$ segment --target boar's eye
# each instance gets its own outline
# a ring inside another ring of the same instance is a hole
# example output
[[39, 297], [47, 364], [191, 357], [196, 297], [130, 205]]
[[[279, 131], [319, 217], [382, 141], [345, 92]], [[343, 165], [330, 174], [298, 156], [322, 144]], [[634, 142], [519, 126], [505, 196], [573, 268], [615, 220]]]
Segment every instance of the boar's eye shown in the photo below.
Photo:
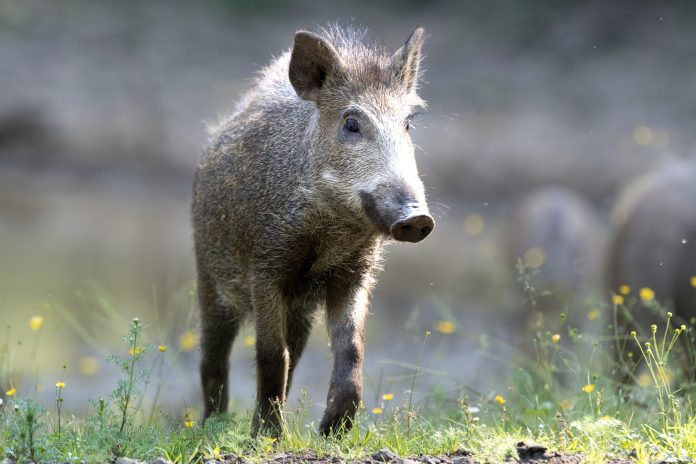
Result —
[[410, 127], [410, 124], [414, 117], [415, 117], [420, 113], [418, 112], [412, 112], [406, 117], [404, 125], [406, 131], [409, 131]]
[[358, 120], [354, 118], [350, 117], [348, 117], [345, 121], [345, 123], [344, 128], [350, 132], [357, 133], [360, 131], [360, 128]]

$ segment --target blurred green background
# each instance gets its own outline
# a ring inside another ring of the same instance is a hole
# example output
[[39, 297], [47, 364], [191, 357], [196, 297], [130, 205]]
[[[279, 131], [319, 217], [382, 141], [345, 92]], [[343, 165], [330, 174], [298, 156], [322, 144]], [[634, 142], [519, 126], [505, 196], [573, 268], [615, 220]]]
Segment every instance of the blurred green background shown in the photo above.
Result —
[[[162, 404], [169, 412], [199, 406], [193, 259], [189, 209], [193, 168], [206, 139], [205, 124], [225, 114], [261, 67], [291, 45], [294, 31], [334, 21], [368, 27], [373, 38], [395, 50], [419, 24], [427, 30], [422, 92], [430, 110], [418, 120], [412, 133], [422, 176], [438, 226], [430, 238], [417, 246], [391, 245], [374, 295], [367, 336], [365, 403], [388, 391], [400, 398], [410, 386], [411, 366], [419, 360], [429, 368], [418, 393], [426, 400], [435, 387], [444, 392], [504, 390], [504, 371], [528, 320], [523, 297], [504, 244], [513, 205], [526, 193], [548, 184], [568, 187], [590, 203], [602, 230], [609, 224], [609, 209], [622, 185], [666, 160], [693, 156], [696, 145], [696, 43], [693, 39], [696, 11], [693, 2], [609, 1], [375, 1], [328, 2], [263, 0], [147, 1], [0, 0], [0, 320], [1, 386], [51, 398], [51, 386], [66, 364], [66, 409], [80, 412], [86, 405], [77, 398], [98, 398], [111, 388], [115, 372], [104, 356], [124, 348], [119, 340], [132, 316], [144, 321], [151, 344], [168, 346]], [[324, 399], [330, 366], [325, 334], [319, 325], [298, 371], [293, 397], [304, 387], [320, 408]], [[248, 327], [234, 350], [232, 395], [236, 404], [251, 405], [253, 390], [253, 331]], [[585, 272], [589, 297], [602, 295], [600, 266]], [[28, 326], [33, 316], [44, 318], [40, 331]], [[434, 332], [419, 356], [426, 329]], [[558, 303], [558, 311], [575, 309], [572, 303]], [[601, 253], [600, 229], [595, 250]]]

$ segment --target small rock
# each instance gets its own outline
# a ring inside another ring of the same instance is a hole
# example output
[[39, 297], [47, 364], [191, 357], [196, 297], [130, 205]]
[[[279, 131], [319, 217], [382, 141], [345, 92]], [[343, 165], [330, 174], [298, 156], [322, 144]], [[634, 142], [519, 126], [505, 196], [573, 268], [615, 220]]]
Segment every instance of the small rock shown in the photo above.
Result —
[[397, 460], [398, 456], [390, 450], [386, 448], [384, 448], [370, 455], [371, 459], [380, 462], [388, 462], [393, 460]]
[[470, 452], [464, 449], [460, 448], [459, 448], [450, 455], [455, 456], [470, 456], [471, 454]]
[[658, 462], [655, 464], [688, 464], [692, 462], [691, 460], [687, 458], [687, 460], [677, 458], [677, 457], [673, 456], [669, 456]]
[[420, 464], [419, 461], [413, 460], [414, 459], [405, 458], [400, 461], [400, 464]]
[[173, 464], [171, 461], [165, 458], [158, 458], [150, 462], [150, 464]]
[[141, 461], [125, 457], [118, 457], [114, 463], [115, 464], [146, 464]]
[[205, 461], [205, 464], [220, 464], [220, 461], [217, 460], [213, 458]]
[[452, 464], [471, 464], [472, 462], [470, 457], [466, 456], [460, 456], [462, 457], [457, 457], [452, 460]]
[[424, 456], [420, 458], [422, 463], [425, 464], [440, 464], [440, 460], [439, 459], [428, 456]]
[[519, 442], [516, 446], [517, 453], [520, 459], [528, 459], [543, 458], [548, 448], [538, 445], [528, 445], [523, 442]]

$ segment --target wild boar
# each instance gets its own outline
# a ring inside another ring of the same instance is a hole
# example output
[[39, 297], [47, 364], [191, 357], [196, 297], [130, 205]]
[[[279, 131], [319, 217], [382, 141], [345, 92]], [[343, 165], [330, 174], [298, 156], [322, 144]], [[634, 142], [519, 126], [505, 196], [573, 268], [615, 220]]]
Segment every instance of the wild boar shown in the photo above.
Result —
[[[579, 195], [563, 187], [545, 187], [533, 191], [522, 198], [515, 206], [505, 232], [505, 250], [508, 267], [518, 276], [517, 261], [522, 260], [529, 270], [531, 283], [535, 290], [535, 305], [538, 312], [530, 318], [540, 323], [542, 318], [547, 329], [560, 329], [560, 313], [565, 312], [574, 326], [584, 324], [586, 318], [578, 310], [578, 303], [585, 299], [596, 295], [601, 284], [601, 259], [605, 238], [605, 232], [593, 208]], [[549, 324], [556, 320], [558, 325]], [[529, 309], [529, 301], [524, 306]]]
[[[613, 229], [605, 266], [607, 293], [618, 293], [621, 286], [628, 286], [633, 295], [638, 295], [642, 288], [653, 290], [654, 299], [666, 306], [665, 311], [672, 310], [679, 324], [696, 316], [696, 207], [696, 162], [671, 162], [632, 182], [621, 194], [612, 211], [611, 218]], [[630, 317], [622, 318], [625, 329], [635, 329], [647, 331], [651, 324], [660, 324], [666, 315], [651, 313], [646, 305], [638, 304]], [[645, 296], [652, 296], [648, 290]]]
[[296, 365], [305, 346], [316, 312], [325, 313], [334, 357], [326, 408], [319, 430], [325, 435], [349, 427], [361, 400], [364, 326], [373, 275], [380, 262], [380, 252], [386, 239], [416, 243], [428, 236], [434, 227], [417, 168], [409, 128], [416, 109], [425, 105], [417, 93], [423, 29], [416, 29], [401, 48], [391, 55], [368, 40], [365, 31], [330, 25], [316, 33], [301, 30], [295, 34], [293, 47], [266, 67], [233, 112], [212, 133], [196, 172], [192, 210], [202, 325], [202, 350], [201, 371], [206, 417], [228, 407], [228, 359], [234, 338], [243, 320], [252, 318], [256, 327], [257, 405], [252, 425], [253, 433], [279, 434], [284, 404]]

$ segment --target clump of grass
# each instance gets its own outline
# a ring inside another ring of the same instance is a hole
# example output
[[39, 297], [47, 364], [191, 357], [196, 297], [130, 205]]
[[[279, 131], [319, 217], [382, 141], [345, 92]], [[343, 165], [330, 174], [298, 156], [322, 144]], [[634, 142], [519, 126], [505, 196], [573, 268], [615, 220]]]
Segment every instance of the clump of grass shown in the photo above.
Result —
[[57, 434], [59, 435], [61, 434], [62, 414], [62, 410], [64, 399], [62, 394], [63, 390], [66, 386], [64, 379], [67, 366], [63, 365], [63, 375], [61, 380], [56, 383], [56, 402], [57, 424]]
[[133, 434], [134, 419], [139, 410], [133, 406], [138, 396], [137, 384], [148, 381], [150, 372], [142, 366], [143, 357], [148, 347], [142, 343], [143, 326], [138, 318], [134, 318], [130, 323], [128, 332], [124, 338], [128, 346], [128, 356], [111, 355], [108, 359], [121, 370], [122, 376], [118, 381], [116, 389], [111, 392], [110, 396], [113, 400], [117, 410], [116, 417], [117, 417], [116, 442], [113, 449], [116, 455], [124, 455]]
[[517, 279], [520, 284], [526, 301], [529, 305], [532, 312], [536, 312], [538, 308], [537, 303], [537, 290], [533, 284], [533, 277], [538, 273], [538, 269], [533, 269], [524, 262], [522, 258], [518, 258], [516, 263]]
[[43, 426], [42, 418], [46, 411], [42, 406], [29, 399], [21, 399], [15, 403], [14, 414], [10, 414], [10, 424], [11, 428], [10, 439], [15, 445], [13, 448], [9, 448], [9, 454], [20, 462], [26, 461], [37, 462], [40, 452], [45, 450], [46, 446], [45, 439], [45, 435], [41, 434]]

